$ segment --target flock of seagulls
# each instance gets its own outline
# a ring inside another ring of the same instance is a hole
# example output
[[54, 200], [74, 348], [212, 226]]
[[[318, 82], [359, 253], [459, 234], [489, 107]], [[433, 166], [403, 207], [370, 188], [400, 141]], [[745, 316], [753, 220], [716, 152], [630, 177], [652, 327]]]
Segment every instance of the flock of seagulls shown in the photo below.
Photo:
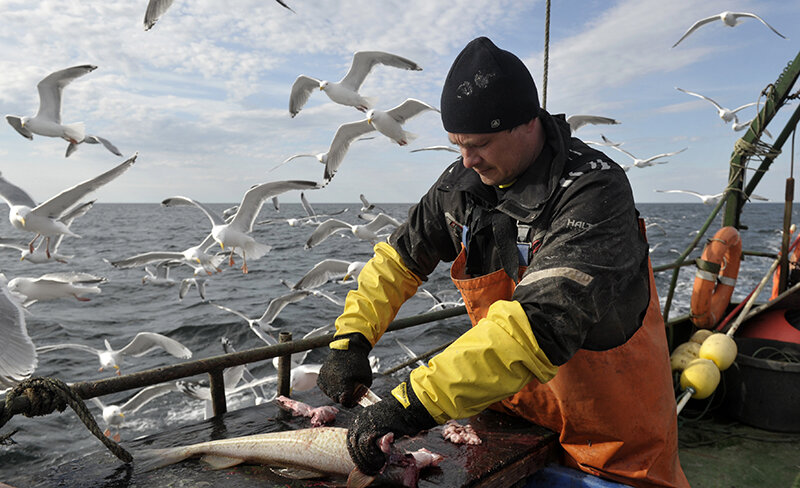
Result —
[[[322, 215], [315, 214], [304, 194], [327, 186], [339, 170], [352, 143], [374, 137], [374, 131], [401, 147], [410, 144], [416, 136], [405, 129], [406, 122], [420, 114], [440, 111], [434, 106], [412, 97], [390, 109], [377, 108], [377, 99], [359, 93], [363, 82], [377, 65], [414, 72], [423, 70], [415, 61], [383, 51], [359, 51], [354, 53], [349, 71], [337, 82], [300, 74], [289, 91], [289, 116], [296, 118], [315, 91], [323, 91], [331, 102], [355, 108], [365, 116], [361, 119], [338, 126], [325, 153], [296, 153], [272, 169], [300, 157], [315, 157], [324, 167], [319, 181], [291, 180], [249, 184], [239, 205], [219, 214], [207, 205], [187, 196], [170, 196], [161, 202], [164, 207], [188, 206], [201, 210], [211, 225], [197, 225], [209, 233], [201, 242], [182, 251], [172, 251], [165, 241], [163, 249], [147, 250], [106, 262], [119, 269], [141, 269], [146, 273], [141, 282], [174, 287], [179, 281], [170, 277], [170, 270], [184, 266], [192, 269], [192, 276], [180, 280], [179, 298], [183, 299], [193, 286], [203, 302], [245, 321], [254, 335], [266, 344], [278, 343], [271, 334], [279, 329], [272, 325], [279, 313], [289, 305], [315, 295], [341, 306], [343, 299], [319, 288], [330, 282], [351, 287], [366, 262], [328, 258], [321, 261], [293, 284], [282, 280], [287, 292], [271, 299], [262, 315], [253, 319], [225, 304], [206, 300], [206, 284], [238, 255], [242, 261], [242, 274], [248, 273], [248, 263], [269, 254], [271, 246], [252, 237], [254, 226], [275, 223], [278, 219], [256, 220], [264, 204], [271, 199], [277, 212], [279, 195], [298, 190], [306, 217], [282, 220], [292, 227], [312, 227], [304, 249], [314, 248], [336, 234], [375, 244], [402, 223], [360, 195], [362, 225], [331, 217], [345, 211]], [[0, 277], [0, 355], [0, 388], [10, 388], [34, 373], [42, 355], [53, 355], [66, 348], [83, 351], [98, 358], [101, 370], [119, 374], [122, 360], [160, 351], [180, 359], [192, 358], [192, 352], [180, 342], [158, 333], [141, 331], [125, 346], [115, 350], [106, 338], [104, 350], [80, 343], [35, 345], [26, 330], [36, 302], [69, 298], [82, 302], [101, 292], [100, 286], [108, 279], [88, 272], [73, 271], [48, 273], [38, 276]], [[9, 222], [15, 228], [33, 235], [30, 241], [23, 243], [0, 237], [0, 249], [12, 249], [30, 264], [68, 263], [72, 256], [59, 252], [65, 238], [79, 238], [70, 228], [74, 220], [91, 211], [95, 201], [87, 199], [91, 193], [121, 177], [136, 161], [136, 154], [104, 173], [76, 185], [39, 204], [26, 191], [0, 175], [0, 197], [9, 205]], [[68, 85], [98, 68], [88, 63], [52, 72], [38, 82], [39, 108], [34, 116], [5, 115], [10, 126], [26, 139], [33, 140], [35, 136], [61, 138], [68, 143], [64, 157], [74, 154], [81, 144], [100, 145], [115, 156], [123, 157], [118, 148], [105, 137], [87, 133], [84, 122], [62, 124], [62, 94]], [[208, 388], [199, 382], [178, 381], [145, 388], [121, 405], [106, 405], [98, 399], [94, 401], [109, 430], [116, 429], [116, 438], [125, 415], [136, 412], [149, 401], [172, 392], [181, 392], [209, 403]], [[252, 391], [257, 402], [270, 399], [262, 387], [275, 377], [256, 378], [244, 366], [225, 370], [226, 392]], [[314, 386], [320, 365], [303, 363], [307, 354], [293, 356], [292, 388], [300, 391]], [[656, 166], [687, 148], [642, 159], [603, 136], [601, 142], [586, 142], [612, 148], [632, 158], [631, 165], [621, 165], [624, 169]], [[673, 48], [702, 26], [720, 19], [726, 26], [735, 26], [745, 18], [754, 18], [784, 37], [757, 15], [744, 12], [726, 12], [697, 21], [675, 44]], [[739, 130], [738, 112], [756, 104], [749, 102], [733, 110], [726, 109], [707, 96], [677, 88], [684, 93], [713, 103], [721, 119]], [[144, 30], [150, 30], [172, 5], [172, 0], [149, 0], [144, 20]], [[618, 119], [595, 115], [572, 115], [566, 119], [573, 133], [589, 124], [619, 125]], [[462, 304], [460, 297], [442, 297], [422, 288], [419, 294], [434, 301], [430, 311]], [[710, 205], [724, 195], [704, 195], [686, 190], [658, 190], [667, 193], [690, 193]], [[455, 147], [443, 145], [414, 149], [410, 152], [431, 151], [460, 152]], [[226, 353], [234, 349], [229, 340], [221, 338]], [[320, 327], [305, 335], [330, 332]], [[294, 12], [284, 1], [276, 0], [282, 7]]]

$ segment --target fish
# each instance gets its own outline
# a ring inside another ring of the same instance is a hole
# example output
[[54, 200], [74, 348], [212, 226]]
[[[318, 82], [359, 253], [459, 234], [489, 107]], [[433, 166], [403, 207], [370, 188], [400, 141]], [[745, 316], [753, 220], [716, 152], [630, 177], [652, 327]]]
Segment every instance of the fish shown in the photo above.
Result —
[[[371, 484], [377, 477], [364, 474], [355, 466], [347, 449], [347, 429], [339, 427], [316, 427], [312, 428], [266, 433], [161, 449], [148, 449], [140, 451], [134, 458], [135, 470], [142, 473], [180, 462], [191, 457], [202, 456], [202, 460], [215, 469], [224, 469], [246, 462], [293, 469], [298, 477], [336, 475], [347, 476], [347, 488], [363, 488]], [[380, 475], [385, 481], [410, 488], [416, 487], [421, 469], [428, 466], [436, 466], [444, 457], [424, 449], [413, 453], [407, 453], [390, 447], [395, 435], [389, 432], [377, 442], [388, 456], [387, 466]]]

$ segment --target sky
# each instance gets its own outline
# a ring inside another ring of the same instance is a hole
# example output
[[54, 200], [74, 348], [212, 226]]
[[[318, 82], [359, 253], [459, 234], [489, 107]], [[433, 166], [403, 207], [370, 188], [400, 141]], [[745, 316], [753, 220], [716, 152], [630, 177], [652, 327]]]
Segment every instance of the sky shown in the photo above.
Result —
[[[268, 174], [268, 170], [293, 154], [326, 152], [338, 125], [365, 118], [358, 110], [331, 102], [322, 92], [315, 92], [294, 119], [287, 110], [291, 85], [299, 74], [338, 82], [345, 74], [355, 51], [379, 49], [409, 58], [423, 67], [422, 72], [375, 66], [359, 92], [376, 99], [375, 109], [387, 110], [412, 97], [438, 107], [442, 85], [453, 59], [471, 39], [484, 35], [521, 58], [530, 69], [542, 95], [546, 3], [542, 0], [313, 0], [285, 0], [294, 13], [269, 0], [177, 0], [149, 32], [142, 27], [147, 0], [0, 0], [0, 113], [32, 116], [38, 108], [37, 82], [53, 71], [85, 63], [99, 68], [69, 84], [63, 91], [62, 123], [84, 122], [87, 133], [107, 138], [127, 157], [139, 153], [134, 167], [95, 194], [100, 202], [155, 203], [179, 194], [206, 203], [238, 202], [251, 185], [277, 180], [322, 178], [323, 166], [313, 158], [299, 158]], [[683, 189], [711, 195], [725, 188], [733, 144], [741, 135], [720, 119], [711, 103], [680, 92], [676, 87], [709, 96], [728, 109], [758, 101], [761, 93], [797, 55], [800, 38], [800, 2], [780, 0], [673, 0], [564, 0], [552, 2], [546, 109], [551, 113], [603, 115], [620, 121], [619, 125], [587, 125], [573, 134], [584, 140], [599, 141], [603, 134], [640, 158], [688, 148], [661, 165], [627, 171], [636, 202], [700, 202], [690, 195], [659, 193], [655, 190]], [[415, 203], [457, 155], [442, 151], [409, 152], [417, 148], [449, 144], [438, 113], [429, 110], [407, 121], [404, 128], [419, 137], [403, 148], [381, 135], [353, 144], [329, 186], [305, 194], [312, 203], [358, 202], [361, 193], [374, 203]], [[84, 145], [65, 159], [66, 140], [37, 136], [30, 142], [4, 123], [0, 129], [0, 173], [40, 202], [123, 161], [99, 145]], [[790, 175], [791, 152], [789, 142], [755, 192], [773, 202], [783, 201], [785, 181]], [[725, 11], [756, 13], [788, 39], [783, 39], [751, 17], [732, 29], [717, 21], [701, 27], [675, 47], [671, 47], [695, 21]], [[767, 128], [777, 137], [794, 108], [785, 106]], [[610, 148], [601, 148], [619, 164], [631, 164], [631, 158]], [[739, 111], [739, 121], [747, 121], [758, 112], [754, 106]], [[280, 201], [299, 204], [299, 195], [287, 194]]]

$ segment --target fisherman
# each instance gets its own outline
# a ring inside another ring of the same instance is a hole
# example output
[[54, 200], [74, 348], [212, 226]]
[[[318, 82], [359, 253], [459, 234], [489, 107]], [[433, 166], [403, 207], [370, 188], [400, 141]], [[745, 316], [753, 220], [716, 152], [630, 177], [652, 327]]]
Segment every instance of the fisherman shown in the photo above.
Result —
[[451, 277], [464, 298], [473, 327], [391, 391], [391, 396], [358, 412], [348, 435], [348, 447], [355, 464], [367, 475], [379, 472], [387, 460], [374, 441], [384, 434], [412, 435], [452, 419], [467, 418], [490, 406], [558, 432], [563, 463], [592, 474], [634, 486], [689, 486], [678, 461], [676, 408], [665, 332], [642, 226], [625, 172], [605, 155], [573, 137], [563, 115], [551, 115], [540, 107], [533, 77], [519, 58], [482, 37], [472, 40], [456, 58], [444, 83], [441, 98], [441, 119], [451, 142], [460, 148], [461, 157], [448, 167], [419, 203], [410, 209], [408, 220], [387, 239], [374, 247], [375, 254], [359, 275], [357, 290], [349, 292], [317, 384], [334, 401], [351, 408], [373, 379], [367, 356], [403, 304], [441, 261], [452, 262]]

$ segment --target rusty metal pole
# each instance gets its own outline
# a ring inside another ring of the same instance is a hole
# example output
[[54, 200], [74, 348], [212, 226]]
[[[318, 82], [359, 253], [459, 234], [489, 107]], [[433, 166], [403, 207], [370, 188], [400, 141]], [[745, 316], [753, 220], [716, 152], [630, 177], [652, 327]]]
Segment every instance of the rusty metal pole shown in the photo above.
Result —
[[[277, 370], [278, 380], [277, 386], [278, 390], [278, 395], [290, 396], [291, 357], [291, 353], [278, 357], [278, 366]], [[293, 341], [291, 332], [280, 332], [279, 337], [279, 343], [285, 343]]]
[[223, 371], [222, 369], [216, 369], [209, 371], [209, 384], [213, 410], [214, 416], [218, 416], [227, 412], [226, 398]]

